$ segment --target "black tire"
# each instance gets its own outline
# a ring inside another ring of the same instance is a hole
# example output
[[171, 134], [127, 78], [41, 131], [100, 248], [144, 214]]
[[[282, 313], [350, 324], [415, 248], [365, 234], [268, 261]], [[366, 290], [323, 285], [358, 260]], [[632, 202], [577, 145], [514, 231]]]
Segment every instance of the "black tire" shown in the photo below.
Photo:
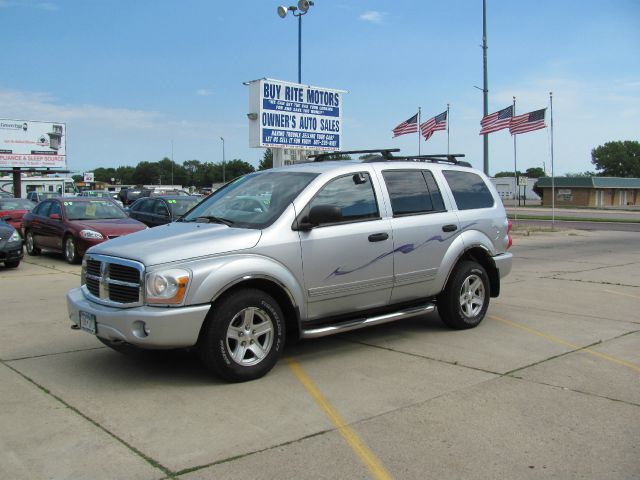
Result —
[[70, 264], [76, 264], [80, 263], [80, 257], [77, 250], [77, 243], [75, 239], [70, 235], [68, 235], [64, 238], [63, 243], [64, 254], [66, 261]]
[[252, 380], [262, 377], [271, 370], [276, 363], [283, 349], [285, 341], [285, 328], [283, 315], [280, 307], [272, 297], [263, 291], [255, 289], [246, 289], [233, 292], [213, 305], [205, 321], [198, 343], [198, 354], [206, 367], [227, 381], [236, 382]]
[[451, 328], [460, 330], [476, 327], [483, 319], [489, 306], [490, 292], [490, 286], [488, 276], [484, 268], [476, 262], [466, 260], [459, 263], [452, 274], [444, 290], [438, 298], [437, 303], [438, 312], [443, 322]]
[[37, 247], [33, 235], [30, 231], [25, 231], [25, 247], [28, 255], [33, 256], [38, 256], [41, 252], [40, 248]]
[[16, 268], [19, 266], [20, 262], [20, 260], [14, 260], [10, 261], [5, 261], [4, 263], [6, 268]]

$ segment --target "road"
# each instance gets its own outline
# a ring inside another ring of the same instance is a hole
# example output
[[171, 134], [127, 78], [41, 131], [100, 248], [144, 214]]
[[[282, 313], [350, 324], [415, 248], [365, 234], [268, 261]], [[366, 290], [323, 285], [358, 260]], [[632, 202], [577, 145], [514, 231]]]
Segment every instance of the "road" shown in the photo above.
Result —
[[492, 299], [486, 319], [475, 330], [451, 331], [434, 314], [341, 335], [288, 345], [279, 364], [265, 378], [242, 384], [226, 384], [207, 372], [190, 353], [158, 352], [128, 357], [111, 351], [87, 333], [70, 330], [64, 297], [67, 290], [79, 284], [80, 266], [68, 265], [59, 255], [28, 256], [18, 269], [0, 268], [3, 313], [0, 334], [0, 478], [20, 479], [238, 479], [323, 478], [473, 479], [604, 478], [611, 480], [640, 479], [640, 319], [637, 312], [640, 299], [640, 244], [637, 233], [575, 231], [531, 232], [528, 236], [514, 232], [514, 271], [504, 280], [500, 297]]

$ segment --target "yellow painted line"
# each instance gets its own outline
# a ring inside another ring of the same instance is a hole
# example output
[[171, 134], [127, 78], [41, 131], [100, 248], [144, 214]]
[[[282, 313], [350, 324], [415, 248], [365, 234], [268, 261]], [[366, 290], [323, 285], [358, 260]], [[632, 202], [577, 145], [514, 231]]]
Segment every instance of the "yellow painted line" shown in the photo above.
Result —
[[352, 449], [369, 470], [375, 479], [384, 480], [393, 478], [375, 455], [358, 436], [355, 431], [350, 428], [335, 409], [328, 401], [296, 361], [291, 359], [287, 359], [290, 368], [296, 377], [320, 407]]
[[492, 315], [488, 315], [488, 318], [492, 319], [523, 330], [546, 339], [554, 343], [568, 347], [574, 350], [578, 350], [606, 360], [632, 369], [640, 372], [640, 365], [635, 364], [588, 348], [582, 348], [576, 345], [540, 331], [524, 325]]
[[611, 290], [604, 290], [605, 292], [618, 295], [624, 296], [637, 299], [640, 299], [640, 296], [635, 295]]

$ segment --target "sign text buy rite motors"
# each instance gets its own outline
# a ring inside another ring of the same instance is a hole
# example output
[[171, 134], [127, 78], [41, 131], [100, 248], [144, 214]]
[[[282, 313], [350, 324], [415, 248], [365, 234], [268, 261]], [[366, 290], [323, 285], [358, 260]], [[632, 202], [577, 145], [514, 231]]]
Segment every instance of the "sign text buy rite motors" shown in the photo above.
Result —
[[342, 127], [341, 116], [343, 91], [292, 83], [269, 79], [262, 79], [250, 83], [250, 112], [257, 112], [257, 117], [251, 120], [250, 147], [270, 147], [324, 150], [336, 150], [340, 148]]

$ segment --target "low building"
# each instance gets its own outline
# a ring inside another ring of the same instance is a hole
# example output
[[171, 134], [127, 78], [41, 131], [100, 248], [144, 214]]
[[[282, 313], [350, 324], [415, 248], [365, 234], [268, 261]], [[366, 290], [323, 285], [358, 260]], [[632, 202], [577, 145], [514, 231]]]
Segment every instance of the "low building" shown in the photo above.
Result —
[[537, 179], [520, 176], [516, 182], [516, 177], [494, 177], [490, 178], [503, 202], [506, 200], [515, 201], [526, 204], [526, 200], [535, 201], [537, 205], [541, 200], [539, 196], [533, 191], [533, 187]]
[[[556, 177], [554, 181], [555, 195], [555, 206], [570, 206], [604, 208], [631, 208], [640, 206], [640, 178], [594, 177]], [[537, 180], [537, 187], [543, 191], [543, 206], [552, 206], [552, 177], [544, 177]]]

